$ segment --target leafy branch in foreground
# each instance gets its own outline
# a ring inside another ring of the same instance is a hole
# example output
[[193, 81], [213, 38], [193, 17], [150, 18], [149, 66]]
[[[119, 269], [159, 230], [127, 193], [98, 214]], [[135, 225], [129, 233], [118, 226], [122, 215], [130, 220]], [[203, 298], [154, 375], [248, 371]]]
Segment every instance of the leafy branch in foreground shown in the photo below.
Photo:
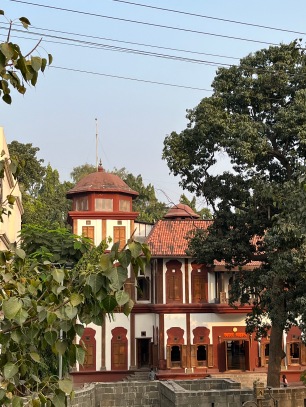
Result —
[[[5, 17], [9, 24], [8, 33], [6, 41], [0, 44], [0, 77], [2, 78], [0, 81], [0, 97], [3, 93], [2, 100], [8, 104], [11, 104], [12, 100], [10, 93], [10, 85], [14, 87], [21, 94], [25, 94], [26, 90], [25, 84], [35, 86], [38, 78], [38, 71], [44, 72], [47, 65], [52, 63], [52, 55], [48, 53], [48, 59], [37, 56], [33, 56], [33, 54], [41, 43], [42, 39], [34, 46], [34, 48], [24, 55], [22, 53], [19, 45], [10, 41], [12, 26], [15, 20], [8, 20], [5, 16], [3, 10], [0, 10], [0, 15]], [[31, 23], [25, 16], [18, 19], [26, 30]]]
[[[70, 367], [77, 362], [83, 365], [86, 353], [84, 343], [76, 344], [72, 342], [76, 336], [82, 337], [84, 330], [83, 324], [93, 323], [101, 327], [106, 314], [110, 316], [117, 311], [121, 311], [128, 316], [134, 304], [125, 290], [125, 284], [128, 274], [128, 268], [131, 264], [135, 275], [141, 270], [144, 274], [146, 262], [150, 261], [150, 252], [147, 245], [130, 240], [125, 251], [118, 251], [120, 241], [115, 243], [109, 253], [104, 254], [107, 244], [105, 239], [99, 246], [84, 254], [73, 270], [57, 269], [49, 262], [39, 263], [28, 258], [23, 250], [19, 248], [14, 251], [0, 252], [0, 310], [3, 314], [3, 319], [0, 323], [0, 343], [2, 347], [0, 358], [0, 374], [2, 378], [0, 393], [0, 404], [22, 407], [22, 396], [29, 396], [34, 407], [45, 404], [49, 407], [65, 407], [67, 394], [73, 399], [72, 383], [69, 379], [58, 380], [58, 377], [53, 376], [40, 379], [38, 371], [45, 350], [51, 351], [55, 354], [68, 354]], [[60, 330], [64, 331], [64, 338], [60, 339]], [[140, 257], [143, 253], [146, 258]]]

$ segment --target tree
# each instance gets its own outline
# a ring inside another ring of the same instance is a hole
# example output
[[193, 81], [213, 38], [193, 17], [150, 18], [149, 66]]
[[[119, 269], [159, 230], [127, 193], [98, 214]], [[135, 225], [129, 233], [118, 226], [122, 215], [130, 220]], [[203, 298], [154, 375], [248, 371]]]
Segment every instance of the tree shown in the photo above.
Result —
[[[242, 304], [251, 303], [249, 294], [255, 295], [252, 312], [246, 316], [247, 332], [256, 332], [257, 337], [265, 336], [271, 327], [268, 375], [268, 385], [278, 387], [282, 359], [284, 355], [282, 348], [282, 332], [297, 324], [305, 336], [305, 297], [298, 288], [304, 288], [305, 262], [302, 241], [304, 232], [297, 227], [297, 221], [304, 206], [305, 200], [289, 204], [288, 189], [301, 200], [300, 179], [305, 173], [303, 165], [306, 157], [306, 55], [297, 40], [288, 45], [284, 44], [259, 51], [242, 59], [240, 65], [219, 69], [213, 83], [213, 96], [203, 99], [195, 109], [188, 111], [189, 126], [179, 134], [174, 132], [165, 139], [163, 156], [173, 174], [181, 176], [181, 186], [199, 196], [204, 196], [213, 210], [214, 221], [206, 232], [198, 230], [191, 237], [189, 246], [190, 254], [196, 256], [198, 263], [214, 264], [214, 260], [224, 260], [228, 269], [239, 267], [231, 292], [231, 303], [240, 300]], [[227, 153], [233, 166], [232, 171], [214, 175], [210, 169], [215, 164], [219, 153]], [[241, 266], [253, 261], [260, 263], [253, 271], [242, 270]], [[288, 215], [295, 226], [287, 224]]]
[[167, 213], [169, 209], [166, 204], [158, 201], [155, 194], [155, 190], [154, 186], [150, 184], [147, 186], [144, 185], [142, 177], [140, 174], [136, 177], [130, 173], [124, 167], [119, 170], [116, 168], [111, 172], [121, 178], [129, 187], [139, 193], [139, 196], [133, 202], [133, 210], [140, 213], [137, 219], [138, 221], [149, 222], [153, 223], [159, 220]]
[[[104, 254], [107, 244], [105, 239], [98, 247], [84, 254], [73, 270], [55, 268], [48, 260], [40, 263], [28, 257], [23, 249], [17, 248], [13, 251], [0, 252], [0, 281], [2, 288], [0, 295], [1, 303], [0, 308], [3, 318], [0, 323], [0, 342], [2, 349], [0, 360], [0, 373], [3, 379], [0, 394], [0, 404], [22, 407], [22, 396], [30, 395], [32, 406], [64, 407], [67, 403], [66, 396], [75, 397], [70, 379], [58, 380], [58, 377], [38, 377], [41, 371], [41, 361], [45, 353], [64, 354], [68, 351], [70, 367], [77, 363], [84, 364], [86, 352], [82, 344], [73, 344], [76, 335], [82, 336], [85, 324], [93, 323], [101, 327], [106, 315], [111, 316], [115, 310], [122, 311], [128, 316], [133, 306], [133, 302], [125, 290], [125, 283], [128, 273], [127, 267], [131, 264], [136, 276], [140, 270], [144, 273], [146, 262], [150, 262], [150, 253], [147, 245], [143, 245], [130, 239], [127, 248], [119, 252], [119, 241], [113, 245], [110, 252]], [[64, 339], [59, 338], [60, 330], [64, 331]], [[140, 253], [144, 253], [146, 258], [139, 257]], [[76, 324], [74, 320], [79, 320], [82, 324]]]
[[[9, 24], [8, 33], [6, 41], [0, 44], [0, 77], [2, 78], [0, 81], [0, 96], [3, 95], [1, 99], [8, 104], [11, 104], [12, 99], [10, 93], [10, 86], [16, 89], [21, 95], [25, 94], [26, 90], [25, 84], [35, 86], [38, 78], [39, 71], [44, 72], [47, 65], [52, 63], [52, 55], [48, 53], [48, 59], [37, 56], [32, 56], [40, 44], [42, 39], [38, 42], [32, 50], [25, 55], [23, 55], [18, 44], [10, 43], [11, 28], [15, 20], [8, 20], [5, 16], [3, 10], [0, 10], [0, 17], [2, 14]], [[22, 24], [26, 30], [30, 24], [29, 20], [25, 16], [18, 19]]]
[[73, 167], [73, 171], [70, 174], [70, 175], [72, 179], [75, 184], [79, 182], [81, 179], [87, 175], [88, 175], [97, 171], [96, 166], [86, 163], [84, 165], [76, 166], [78, 167]]
[[193, 197], [191, 201], [183, 194], [180, 197], [180, 203], [181, 203], [190, 207], [196, 214], [200, 215], [200, 219], [206, 220], [210, 220], [212, 219], [212, 215], [209, 209], [204, 207], [200, 210], [197, 210], [196, 207], [196, 197]]

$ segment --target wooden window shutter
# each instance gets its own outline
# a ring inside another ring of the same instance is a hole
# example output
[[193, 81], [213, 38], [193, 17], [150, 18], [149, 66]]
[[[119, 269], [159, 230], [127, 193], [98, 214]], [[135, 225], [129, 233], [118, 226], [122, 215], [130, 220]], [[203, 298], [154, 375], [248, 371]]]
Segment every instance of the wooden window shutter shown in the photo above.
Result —
[[206, 280], [204, 276], [200, 276], [201, 286], [201, 298], [202, 300], [206, 299]]
[[167, 345], [167, 367], [168, 369], [171, 368], [171, 346], [169, 345]]
[[94, 366], [94, 359], [93, 361], [94, 353], [94, 345], [92, 344], [86, 344], [86, 352], [85, 356], [84, 363], [83, 367], [89, 368]]
[[300, 343], [300, 350], [301, 358], [300, 356], [301, 362], [299, 362], [303, 365], [306, 365], [306, 345], [302, 343]]
[[125, 344], [120, 344], [119, 351], [119, 365], [120, 367], [124, 367], [125, 365]]
[[114, 229], [114, 243], [120, 241], [119, 249], [121, 249], [125, 246], [126, 242], [126, 230], [125, 226], [115, 226]]
[[82, 235], [83, 233], [86, 237], [90, 238], [93, 242], [94, 244], [94, 226], [83, 226], [82, 229]]
[[174, 291], [175, 293], [174, 300], [180, 300], [181, 288], [181, 280], [180, 276], [176, 275], [178, 276], [174, 276]]
[[261, 343], [261, 367], [265, 367], [266, 366], [265, 351], [265, 344]]
[[114, 360], [114, 365], [115, 367], [119, 367], [120, 365], [120, 345], [119, 343], [115, 343], [113, 344]]
[[186, 368], [187, 366], [187, 345], [182, 345], [181, 348], [181, 366], [182, 368]]
[[213, 367], [214, 365], [213, 349], [213, 345], [211, 344], [210, 344], [206, 346], [207, 348], [207, 361], [208, 367]]
[[200, 280], [200, 276], [194, 276], [193, 279], [193, 298], [196, 300], [200, 300], [201, 298], [201, 291]]
[[194, 345], [191, 345], [191, 367], [196, 367], [196, 347], [198, 346]]
[[291, 365], [291, 358], [290, 347], [291, 343], [287, 343], [286, 345], [286, 349], [287, 363], [289, 365]]
[[167, 281], [168, 295], [168, 299], [170, 300], [174, 300], [174, 285], [173, 276], [168, 276]]

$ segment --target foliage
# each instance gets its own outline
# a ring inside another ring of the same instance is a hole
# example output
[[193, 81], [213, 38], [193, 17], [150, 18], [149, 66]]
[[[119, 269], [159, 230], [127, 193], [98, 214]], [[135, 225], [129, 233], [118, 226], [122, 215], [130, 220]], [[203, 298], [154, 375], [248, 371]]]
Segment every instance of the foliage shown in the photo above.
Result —
[[[267, 329], [271, 326], [268, 384], [274, 387], [279, 387], [279, 374], [283, 355], [282, 346], [282, 330], [299, 323], [295, 318], [304, 313], [305, 301], [296, 287], [304, 287], [304, 245], [298, 223], [299, 217], [305, 210], [300, 185], [305, 170], [302, 166], [306, 156], [306, 53], [296, 41], [288, 45], [282, 44], [278, 47], [270, 47], [249, 55], [240, 61], [240, 65], [219, 69], [213, 83], [214, 94], [210, 97], [203, 99], [195, 109], [188, 111], [189, 126], [179, 134], [174, 132], [165, 139], [163, 156], [174, 175], [180, 175], [182, 187], [199, 196], [203, 196], [213, 209], [214, 221], [207, 232], [199, 230], [194, 233], [189, 246], [190, 254], [196, 256], [198, 263], [214, 264], [214, 260], [224, 260], [227, 268], [241, 267], [255, 260], [257, 267], [253, 272], [241, 268], [232, 286], [231, 296], [232, 304], [239, 299], [242, 304], [249, 301], [249, 294], [255, 294], [254, 306], [246, 321], [248, 332], [257, 331], [259, 336], [267, 334]], [[229, 155], [232, 165], [232, 171], [213, 175], [212, 169], [220, 153]], [[289, 201], [288, 191], [299, 198], [298, 202]], [[301, 321], [300, 327], [305, 335], [306, 328]], [[289, 227], [286, 216], [290, 216]]]
[[[124, 288], [128, 273], [127, 269], [131, 263], [136, 276], [140, 270], [144, 271], [145, 263], [150, 261], [150, 253], [147, 246], [130, 240], [126, 250], [118, 252], [119, 242], [114, 244], [109, 253], [104, 254], [107, 245], [105, 239], [99, 246], [86, 253], [75, 268], [71, 270], [54, 268], [50, 262], [39, 263], [28, 258], [23, 250], [18, 248], [14, 251], [0, 252], [0, 281], [2, 288], [0, 295], [0, 310], [3, 314], [3, 319], [0, 323], [0, 341], [2, 348], [0, 363], [0, 373], [3, 378], [0, 399], [1, 404], [22, 406], [20, 397], [26, 394], [31, 395], [32, 405], [38, 407], [44, 404], [51, 407], [66, 407], [66, 394], [73, 398], [72, 382], [67, 379], [58, 381], [57, 376], [39, 378], [41, 370], [40, 364], [44, 353], [52, 351], [55, 355], [68, 353], [70, 367], [77, 362], [83, 365], [86, 353], [83, 343], [74, 345], [73, 340], [76, 335], [82, 336], [85, 324], [93, 323], [101, 327], [106, 314], [111, 316], [116, 309], [123, 311], [126, 315], [130, 314], [133, 304]], [[60, 329], [64, 331], [63, 341], [59, 337]], [[146, 255], [146, 260], [138, 256], [142, 252]], [[75, 324], [76, 318], [82, 324]]]
[[73, 170], [70, 174], [70, 175], [72, 179], [75, 184], [77, 183], [83, 178], [87, 175], [88, 175], [97, 171], [96, 166], [86, 163], [84, 164], [73, 168]]
[[70, 262], [77, 263], [82, 258], [83, 254], [90, 250], [92, 246], [92, 241], [87, 237], [74, 235], [64, 228], [62, 229], [50, 230], [46, 227], [33, 225], [25, 225], [20, 232], [21, 242], [21, 248], [25, 251], [26, 255], [34, 258], [39, 262], [49, 261], [55, 263], [64, 264]]
[[112, 173], [118, 176], [132, 189], [139, 193], [139, 196], [133, 202], [133, 210], [140, 213], [137, 219], [138, 221], [149, 222], [153, 223], [159, 220], [167, 213], [169, 209], [166, 204], [158, 201], [155, 194], [155, 190], [154, 186], [150, 184], [147, 186], [144, 185], [142, 177], [140, 174], [136, 177], [130, 173], [123, 167], [119, 170], [115, 167]]
[[196, 197], [193, 197], [191, 201], [183, 194], [180, 197], [180, 203], [181, 203], [190, 207], [196, 214], [200, 215], [200, 219], [206, 220], [210, 220], [212, 219], [212, 215], [209, 209], [204, 207], [202, 209], [198, 210], [196, 208]]
[[[16, 89], [20, 94], [24, 95], [27, 89], [26, 89], [25, 84], [35, 86], [37, 82], [39, 71], [44, 72], [47, 65], [52, 64], [52, 55], [48, 53], [48, 59], [33, 55], [42, 40], [37, 43], [33, 49], [24, 56], [19, 46], [10, 41], [11, 28], [15, 20], [8, 20], [4, 15], [4, 11], [0, 9], [0, 15], [5, 17], [9, 24], [8, 34], [6, 41], [0, 44], [0, 77], [2, 78], [0, 81], [0, 95], [6, 104], [11, 104], [12, 99], [10, 93], [10, 86]], [[25, 16], [18, 19], [22, 24], [26, 30], [30, 24], [29, 20]]]

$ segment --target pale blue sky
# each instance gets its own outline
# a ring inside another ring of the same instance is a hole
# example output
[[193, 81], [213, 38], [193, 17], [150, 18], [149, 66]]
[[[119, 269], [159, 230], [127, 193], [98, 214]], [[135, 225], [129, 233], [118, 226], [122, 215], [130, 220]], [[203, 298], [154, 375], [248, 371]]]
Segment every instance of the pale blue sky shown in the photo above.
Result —
[[[28, 89], [24, 97], [12, 91], [13, 101], [11, 106], [0, 103], [0, 123], [3, 127], [8, 141], [30, 142], [41, 149], [39, 156], [59, 171], [62, 180], [69, 180], [72, 167], [88, 162], [95, 164], [95, 118], [98, 117], [99, 137], [99, 153], [106, 168], [125, 167], [134, 174], [142, 174], [146, 183], [150, 182], [167, 193], [172, 201], [177, 202], [181, 191], [178, 185], [179, 179], [171, 176], [165, 162], [161, 160], [164, 137], [172, 131], [180, 131], [186, 127], [185, 110], [196, 106], [209, 92], [156, 85], [47, 68], [44, 76], [40, 75], [36, 88]], [[262, 44], [152, 27], [42, 8], [0, 0], [0, 7], [10, 19], [25, 16], [37, 27], [115, 39], [236, 57], [241, 57], [266, 46]], [[45, 42], [41, 45], [52, 55], [56, 66], [209, 89], [215, 73], [216, 67], [117, 52], [61, 45]], [[77, 0], [36, 0], [37, 3], [130, 19], [275, 43], [288, 42], [302, 35], [263, 29], [159, 11], [118, 3], [108, 0], [90, 0], [86, 2]], [[188, 0], [138, 0], [139, 3], [181, 10], [194, 13], [305, 32], [306, 1], [265, 1], [249, 2], [238, 0]], [[101, 43], [187, 57], [191, 58], [192, 54], [162, 50], [100, 40]], [[195, 58], [221, 63], [235, 63], [235, 60], [195, 54]], [[16, 39], [25, 51], [30, 50], [34, 42]], [[227, 164], [224, 158], [215, 170], [220, 172]], [[162, 193], [158, 191], [158, 198], [165, 200]], [[45, 51], [40, 48], [39, 52], [44, 56]]]

